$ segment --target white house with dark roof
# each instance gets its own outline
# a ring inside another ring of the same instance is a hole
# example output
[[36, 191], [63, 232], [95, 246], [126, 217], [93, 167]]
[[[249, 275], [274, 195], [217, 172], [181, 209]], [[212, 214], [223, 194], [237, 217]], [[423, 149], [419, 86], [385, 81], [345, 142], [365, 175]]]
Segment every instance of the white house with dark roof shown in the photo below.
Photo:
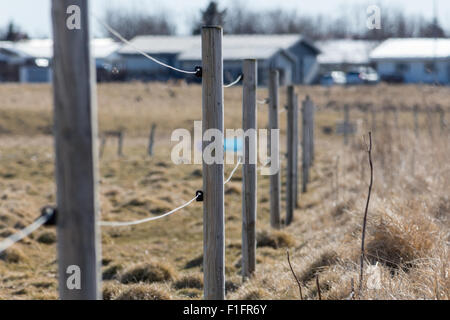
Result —
[[[0, 81], [15, 81], [24, 83], [31, 82], [50, 82], [52, 77], [51, 66], [53, 55], [53, 41], [50, 39], [35, 39], [16, 42], [0, 42]], [[120, 45], [109, 38], [103, 39], [93, 39], [91, 43], [92, 53], [95, 58], [98, 76], [105, 64], [121, 59], [115, 52], [119, 49]]]
[[440, 39], [428, 38], [409, 38], [401, 39], [393, 38], [385, 41], [373, 50], [370, 55], [371, 60], [376, 66], [377, 71], [382, 80], [410, 83], [427, 83], [450, 84], [450, 39], [438, 38]]
[[360, 40], [348, 39], [340, 39], [334, 40], [331, 40], [316, 41], [316, 46], [321, 50], [321, 54], [318, 57], [318, 62], [320, 66], [320, 73], [322, 74], [333, 71], [342, 71], [346, 72], [359, 67], [367, 67], [371, 65], [370, 54], [374, 48], [381, 43], [378, 41]]
[[[297, 35], [224, 35], [223, 42], [224, 74], [226, 82], [234, 80], [241, 72], [242, 60], [247, 59], [257, 59], [260, 83], [265, 84], [267, 80], [268, 70], [274, 68], [279, 70], [282, 84], [296, 83], [311, 83], [315, 76], [318, 69], [316, 57], [320, 51], [310, 42], [301, 36]], [[200, 36], [139, 36], [131, 40], [132, 46], [128, 45], [123, 46], [118, 52], [124, 57], [128, 74], [130, 78], [145, 80], [166, 80], [170, 78], [179, 78], [185, 76], [160, 66], [142, 56], [136, 51], [135, 47], [170, 65], [189, 70], [194, 70], [195, 66], [201, 66], [201, 41]]]

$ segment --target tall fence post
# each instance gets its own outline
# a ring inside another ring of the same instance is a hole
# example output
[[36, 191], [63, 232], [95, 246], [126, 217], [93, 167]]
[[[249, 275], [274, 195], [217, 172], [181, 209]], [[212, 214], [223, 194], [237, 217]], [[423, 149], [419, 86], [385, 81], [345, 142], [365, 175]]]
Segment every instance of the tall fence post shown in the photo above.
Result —
[[293, 219], [293, 215], [295, 206], [295, 168], [297, 165], [295, 161], [295, 149], [297, 148], [295, 136], [296, 128], [298, 121], [297, 117], [298, 114], [295, 107], [295, 97], [294, 86], [291, 85], [287, 87], [287, 161], [286, 196], [286, 225], [290, 225]]
[[344, 106], [344, 145], [348, 145], [348, 132], [350, 124], [349, 119], [349, 106], [350, 105], [346, 104]]
[[419, 135], [419, 131], [418, 116], [418, 105], [414, 105], [413, 111], [414, 121], [414, 130], [415, 136], [417, 139]]
[[[98, 179], [97, 110], [95, 92], [95, 70], [91, 56], [88, 6], [89, 0], [52, 0], [52, 13], [54, 48], [53, 71], [55, 139], [56, 166], [58, 243], [59, 285], [60, 299], [92, 300], [101, 298], [100, 249], [97, 220], [98, 216], [98, 204], [97, 183]], [[66, 23], [68, 8], [75, 5], [80, 9], [80, 28], [69, 29]], [[69, 283], [72, 277], [80, 280]]]
[[314, 105], [311, 100], [310, 111], [310, 165], [312, 165], [314, 161], [315, 157], [315, 105]]
[[311, 140], [310, 139], [310, 123], [309, 123], [311, 119], [309, 115], [311, 106], [311, 101], [308, 95], [303, 103], [302, 112], [302, 191], [304, 194], [307, 190], [307, 185], [309, 181], [309, 176], [310, 154], [310, 150], [311, 150], [309, 145]]
[[[221, 27], [215, 26], [204, 26], [202, 30], [202, 62], [203, 66], [202, 79], [202, 112], [203, 138], [211, 140], [215, 138], [214, 142], [203, 140], [203, 168], [204, 214], [203, 218], [204, 242], [204, 298], [208, 300], [223, 300], [225, 296], [225, 254], [224, 239], [225, 235], [224, 222], [224, 179], [223, 148], [224, 144], [223, 137], [224, 128], [223, 73], [222, 42], [223, 32]], [[216, 146], [213, 151], [215, 160], [209, 163], [205, 160], [207, 148], [212, 142]], [[221, 136], [213, 136], [213, 130]]]
[[440, 132], [442, 135], [445, 129], [445, 110], [441, 107], [439, 108], [440, 120]]
[[295, 208], [299, 208], [298, 195], [298, 173], [299, 159], [298, 155], [299, 143], [298, 117], [298, 112], [299, 108], [298, 103], [298, 99], [299, 99], [297, 94], [295, 94], [294, 99], [295, 120], [294, 131], [294, 142], [293, 142], [295, 146], [294, 149], [294, 182], [293, 180], [294, 186], [294, 204]]
[[376, 111], [374, 106], [372, 106], [371, 111], [371, 131], [374, 132], [376, 131], [376, 124], [377, 126], [376, 119]]
[[[278, 111], [279, 99], [279, 74], [278, 70], [270, 70], [269, 89], [269, 135], [270, 151], [272, 148], [272, 130], [275, 130], [279, 129]], [[272, 228], [280, 228], [280, 214], [281, 208], [280, 191], [281, 187], [280, 170], [270, 176], [270, 220]], [[272, 154], [272, 150], [270, 155], [271, 163], [275, 160], [279, 165], [279, 152], [276, 154]], [[275, 149], [279, 151], [279, 141], [276, 141], [277, 145]]]
[[123, 142], [124, 134], [123, 130], [120, 130], [118, 133], [118, 147], [117, 152], [119, 157], [122, 157], [123, 155]]
[[243, 61], [243, 110], [242, 119], [243, 129], [246, 135], [244, 135], [244, 157], [242, 187], [242, 212], [242, 275], [244, 279], [251, 277], [255, 271], [256, 265], [256, 226], [257, 202], [256, 198], [257, 192], [257, 169], [256, 165], [257, 157], [257, 113], [256, 102], [257, 80], [257, 61], [253, 59], [249, 59]]
[[151, 129], [149, 139], [148, 150], [148, 154], [149, 156], [153, 156], [153, 150], [154, 142], [155, 132], [157, 125], [154, 123], [153, 122]]

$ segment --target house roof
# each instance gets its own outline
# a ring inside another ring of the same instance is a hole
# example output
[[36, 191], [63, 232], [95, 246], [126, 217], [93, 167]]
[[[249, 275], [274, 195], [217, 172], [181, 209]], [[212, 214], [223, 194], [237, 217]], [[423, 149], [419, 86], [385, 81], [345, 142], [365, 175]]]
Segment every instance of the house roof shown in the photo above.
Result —
[[[226, 60], [239, 60], [248, 58], [263, 59], [269, 58], [281, 49], [288, 49], [300, 41], [303, 41], [317, 52], [319, 51], [314, 45], [299, 35], [225, 35], [223, 39], [223, 58]], [[179, 60], [201, 60], [201, 40], [200, 36], [139, 36], [131, 40], [132, 46], [126, 45], [118, 51], [122, 54], [137, 54], [133, 46], [149, 54], [179, 54]]]
[[318, 57], [319, 64], [366, 64], [370, 63], [370, 52], [380, 43], [376, 41], [358, 40], [348, 39], [344, 39], [340, 40], [328, 40], [315, 42], [316, 44], [322, 52]]
[[450, 39], [418, 38], [407, 38], [403, 39], [393, 38], [385, 41], [372, 51], [370, 58], [374, 60], [398, 60], [431, 59], [435, 59], [450, 58]]
[[[50, 39], [33, 39], [31, 40], [27, 40], [16, 42], [5, 42], [7, 41], [0, 42], [0, 48], [11, 53], [11, 54], [25, 58], [44, 58], [51, 59], [53, 56], [53, 41]], [[102, 38], [100, 39], [93, 39], [91, 44], [94, 58], [104, 58], [115, 52], [119, 48], [119, 44], [108, 38]]]

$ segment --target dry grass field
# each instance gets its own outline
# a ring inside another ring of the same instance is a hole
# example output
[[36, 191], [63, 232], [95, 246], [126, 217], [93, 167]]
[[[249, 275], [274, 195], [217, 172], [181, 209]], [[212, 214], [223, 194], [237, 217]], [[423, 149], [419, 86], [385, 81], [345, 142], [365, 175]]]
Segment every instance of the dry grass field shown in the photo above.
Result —
[[[450, 299], [449, 253], [450, 227], [450, 151], [449, 126], [441, 133], [438, 114], [426, 111], [440, 106], [446, 110], [449, 123], [449, 88], [377, 85], [344, 88], [296, 87], [300, 99], [310, 96], [318, 108], [316, 115], [316, 158], [308, 191], [301, 194], [292, 225], [277, 231], [271, 230], [269, 224], [269, 180], [267, 176], [258, 176], [258, 231], [257, 270], [253, 279], [243, 282], [240, 275], [241, 237], [241, 171], [237, 171], [225, 190], [227, 299], [299, 299], [298, 288], [287, 263], [286, 250], [290, 251], [293, 267], [301, 281], [304, 299], [318, 299], [316, 280], [318, 274], [322, 299], [347, 299], [351, 293], [351, 281], [358, 287], [359, 261], [362, 223], [369, 182], [369, 164], [362, 137], [371, 128], [372, 119], [366, 120], [364, 109], [378, 110], [373, 136], [374, 188], [369, 208], [366, 247], [365, 284], [356, 299]], [[189, 85], [128, 83], [98, 85], [99, 130], [125, 130], [124, 157], [117, 157], [115, 141], [109, 140], [100, 163], [101, 220], [131, 220], [161, 214], [191, 199], [202, 186], [201, 165], [176, 165], [172, 163], [170, 135], [175, 128], [193, 129], [193, 120], [201, 120], [201, 86]], [[105, 299], [202, 299], [202, 203], [195, 203], [167, 218], [131, 227], [102, 227], [102, 252], [103, 294]], [[41, 206], [55, 204], [54, 163], [52, 127], [52, 94], [50, 85], [8, 85], [0, 85], [0, 240], [28, 225], [39, 215]], [[57, 299], [56, 233], [54, 228], [43, 228], [0, 255], [0, 299]], [[241, 87], [225, 88], [225, 128], [241, 127]], [[351, 137], [349, 146], [344, 146], [342, 136], [326, 132], [327, 126], [334, 129], [337, 121], [342, 121], [344, 104], [350, 104], [352, 121], [359, 123], [359, 132]], [[153, 122], [157, 124], [154, 157], [146, 156], [149, 131]], [[418, 138], [414, 134], [412, 108], [416, 104], [420, 109]], [[259, 125], [262, 129], [267, 123], [267, 105], [258, 108]], [[280, 115], [282, 153], [285, 145], [286, 112]], [[282, 165], [282, 194], [284, 215], [286, 161]], [[391, 112], [385, 111], [384, 107], [399, 108], [398, 127]], [[259, 89], [258, 99], [267, 98], [267, 89]], [[281, 88], [281, 105], [285, 105], [285, 88]], [[225, 175], [234, 167], [227, 164]]]

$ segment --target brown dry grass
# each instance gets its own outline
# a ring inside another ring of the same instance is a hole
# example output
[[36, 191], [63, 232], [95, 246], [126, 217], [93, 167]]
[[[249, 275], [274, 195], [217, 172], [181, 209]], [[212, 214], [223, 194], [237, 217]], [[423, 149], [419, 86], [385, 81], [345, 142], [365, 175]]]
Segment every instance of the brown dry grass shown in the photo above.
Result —
[[[319, 273], [322, 299], [344, 299], [349, 297], [351, 278], [357, 288], [361, 225], [368, 178], [368, 164], [361, 137], [371, 123], [361, 110], [373, 107], [379, 110], [393, 106], [403, 110], [399, 115], [399, 128], [395, 127], [392, 113], [378, 113], [374, 135], [374, 190], [370, 205], [367, 235], [367, 255], [364, 291], [356, 297], [366, 299], [450, 299], [449, 261], [450, 181], [450, 147], [448, 133], [440, 134], [437, 116], [433, 114], [431, 127], [426, 113], [421, 113], [419, 138], [414, 138], [412, 114], [408, 111], [417, 103], [423, 111], [440, 105], [450, 112], [448, 88], [381, 85], [343, 88], [298, 87], [297, 91], [302, 99], [307, 93], [319, 107], [317, 114], [317, 155], [308, 192], [300, 195], [300, 208], [295, 211], [294, 224], [280, 231], [272, 231], [269, 226], [268, 177], [258, 176], [258, 227], [257, 272], [253, 278], [243, 283], [240, 276], [241, 202], [240, 170], [227, 187], [226, 204], [226, 255], [227, 299], [298, 299], [298, 289], [287, 264], [285, 252], [289, 248], [294, 269], [302, 283], [304, 297], [317, 300], [315, 277]], [[100, 166], [101, 175], [100, 192], [102, 220], [131, 220], [162, 213], [193, 197], [195, 191], [201, 188], [201, 165], [174, 165], [170, 159], [170, 134], [174, 128], [193, 129], [193, 121], [201, 118], [201, 88], [197, 85], [172, 87], [162, 84], [102, 84], [98, 88], [100, 130], [125, 129], [124, 158], [117, 158], [112, 140], [108, 142]], [[133, 227], [102, 229], [104, 299], [202, 299], [202, 208], [201, 204], [194, 204], [168, 218]], [[52, 138], [51, 89], [48, 85], [1, 85], [0, 91], [0, 238], [6, 237], [33, 221], [42, 206], [55, 203], [53, 144]], [[52, 243], [55, 231], [51, 228], [39, 231], [15, 246], [0, 260], [0, 299], [57, 299], [56, 243]], [[343, 117], [341, 108], [346, 102], [353, 108], [350, 118], [359, 122], [361, 131], [353, 137], [349, 146], [344, 147], [340, 136], [324, 134], [325, 127], [334, 127]], [[229, 128], [239, 127], [241, 120], [241, 89], [237, 87], [225, 90], [225, 125]], [[158, 124], [153, 158], [146, 157], [147, 140], [152, 121]], [[267, 109], [262, 105], [259, 109], [259, 127], [266, 127]], [[285, 114], [281, 114], [280, 121], [284, 153]], [[378, 274], [381, 286], [374, 288], [371, 284], [372, 274]], [[260, 89], [258, 99], [266, 98], [267, 90]], [[336, 170], [337, 156], [339, 194], [336, 193]], [[282, 163], [282, 184], [285, 180], [284, 162]], [[226, 166], [227, 176], [233, 168]], [[281, 106], [285, 102], [283, 88]]]

